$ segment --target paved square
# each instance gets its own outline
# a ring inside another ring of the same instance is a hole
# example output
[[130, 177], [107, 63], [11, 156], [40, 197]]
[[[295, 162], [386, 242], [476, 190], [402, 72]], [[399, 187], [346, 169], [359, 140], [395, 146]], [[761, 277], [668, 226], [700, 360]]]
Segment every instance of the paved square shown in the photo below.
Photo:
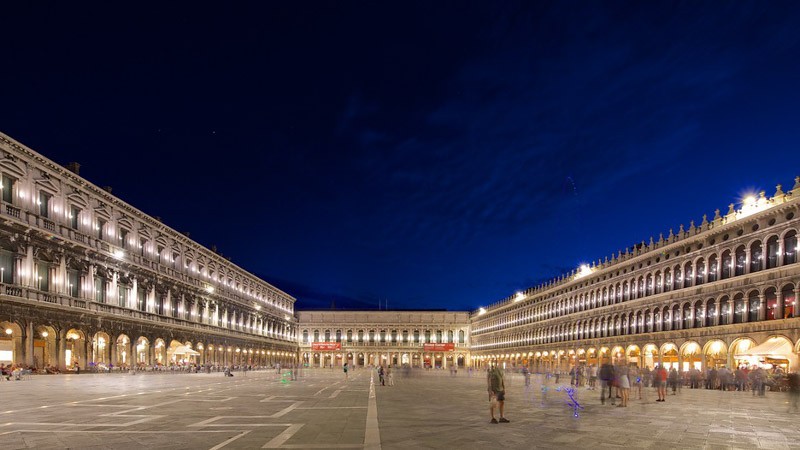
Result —
[[754, 397], [748, 392], [727, 392], [686, 389], [658, 404], [653, 391], [645, 388], [643, 401], [633, 398], [628, 409], [599, 404], [599, 391], [578, 390], [579, 416], [575, 418], [562, 385], [535, 376], [527, 389], [519, 375], [507, 374], [506, 414], [511, 424], [490, 424], [484, 375], [461, 372], [455, 377], [441, 371], [396, 372], [396, 386], [379, 386], [369, 369], [351, 371], [348, 381], [340, 370], [305, 370], [296, 381], [274, 371], [238, 373], [232, 378], [216, 374], [92, 374], [31, 377], [26, 381], [0, 382], [0, 441], [6, 449], [29, 448], [131, 449], [136, 448], [309, 448], [384, 448], [602, 448], [800, 448], [797, 413], [788, 413], [788, 393], [768, 392], [765, 398]]

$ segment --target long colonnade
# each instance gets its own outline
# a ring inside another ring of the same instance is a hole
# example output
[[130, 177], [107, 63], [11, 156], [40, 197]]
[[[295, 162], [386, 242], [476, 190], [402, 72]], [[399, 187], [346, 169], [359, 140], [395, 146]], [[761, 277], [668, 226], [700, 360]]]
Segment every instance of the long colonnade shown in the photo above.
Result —
[[800, 180], [798, 176], [792, 190], [785, 194], [779, 185], [773, 197], [768, 198], [763, 194], [745, 199], [737, 211], [732, 204], [724, 217], [717, 211], [714, 218], [675, 233], [637, 245], [595, 264], [585, 264], [571, 274], [514, 295], [472, 314], [472, 356], [479, 366], [495, 360], [512, 366], [528, 365], [533, 368], [563, 369], [574, 363], [594, 363], [605, 358], [652, 366], [657, 363], [685, 367], [738, 364], [736, 355], [767, 341], [782, 341], [781, 349], [788, 352], [784, 361], [796, 365], [799, 317], [796, 301], [800, 295], [800, 270], [797, 235], [800, 228]]
[[201, 354], [194, 358], [221, 364], [249, 361], [296, 360], [297, 328], [292, 297], [231, 263], [214, 249], [208, 249], [110, 194], [110, 189], [97, 187], [79, 176], [76, 164], [68, 170], [0, 133], [0, 323], [0, 362], [23, 363], [33, 367], [53, 366], [63, 370], [78, 364], [84, 367], [98, 364], [131, 365], [131, 361], [148, 365], [170, 363], [166, 353], [175, 341]]

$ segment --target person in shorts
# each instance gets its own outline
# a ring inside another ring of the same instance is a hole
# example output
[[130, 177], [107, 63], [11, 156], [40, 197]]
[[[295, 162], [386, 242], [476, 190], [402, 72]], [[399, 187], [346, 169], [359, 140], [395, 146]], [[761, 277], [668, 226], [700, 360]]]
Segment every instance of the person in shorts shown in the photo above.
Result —
[[[505, 395], [504, 376], [502, 370], [495, 365], [488, 370], [487, 377], [487, 383], [490, 402], [490, 409], [491, 419], [490, 423], [494, 424], [499, 423], [508, 423], [510, 421], [504, 417], [504, 407]], [[495, 417], [495, 407], [498, 407], [500, 419], [498, 421]]]
[[658, 397], [657, 402], [664, 402], [666, 395], [666, 385], [668, 377], [667, 371], [663, 365], [656, 366], [655, 375], [655, 384], [657, 388]]

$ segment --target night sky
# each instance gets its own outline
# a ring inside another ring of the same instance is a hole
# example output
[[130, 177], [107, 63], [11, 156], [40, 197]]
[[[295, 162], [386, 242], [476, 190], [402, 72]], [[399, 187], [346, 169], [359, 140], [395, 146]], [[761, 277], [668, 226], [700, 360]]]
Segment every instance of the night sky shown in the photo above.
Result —
[[230, 2], [169, 4], [63, 2], [58, 6], [4, 4], [0, 38], [0, 130], [58, 163], [81, 162], [81, 175], [98, 186], [111, 185], [116, 196], [208, 247], [214, 245], [235, 263], [298, 298], [297, 309], [362, 308], [474, 310], [577, 267], [690, 222], [762, 189], [771, 197], [780, 182], [789, 191], [800, 168], [800, 2], [637, 2], [565, 1], [542, 2], [262, 2], [236, 7]]

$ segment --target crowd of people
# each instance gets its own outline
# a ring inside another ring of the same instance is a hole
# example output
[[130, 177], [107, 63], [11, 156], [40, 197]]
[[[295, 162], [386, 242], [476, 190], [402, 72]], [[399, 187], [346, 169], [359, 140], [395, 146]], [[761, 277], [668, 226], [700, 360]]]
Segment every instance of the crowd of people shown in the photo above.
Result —
[[[589, 389], [596, 389], [599, 380], [602, 385], [634, 390], [641, 398], [641, 388], [646, 387], [659, 387], [658, 383], [663, 381], [673, 393], [684, 387], [692, 389], [714, 389], [724, 391], [752, 391], [754, 395], [765, 395], [766, 390], [786, 391], [790, 389], [791, 379], [779, 365], [768, 369], [761, 366], [740, 366], [735, 369], [710, 367], [705, 372], [695, 368], [679, 372], [675, 366], [670, 367], [657, 365], [653, 368], [645, 367], [641, 369], [635, 364], [612, 364], [606, 361], [598, 368], [595, 364], [574, 366], [569, 370], [570, 384], [577, 387], [585, 386]], [[558, 370], [553, 375], [558, 383], [561, 375]]]

